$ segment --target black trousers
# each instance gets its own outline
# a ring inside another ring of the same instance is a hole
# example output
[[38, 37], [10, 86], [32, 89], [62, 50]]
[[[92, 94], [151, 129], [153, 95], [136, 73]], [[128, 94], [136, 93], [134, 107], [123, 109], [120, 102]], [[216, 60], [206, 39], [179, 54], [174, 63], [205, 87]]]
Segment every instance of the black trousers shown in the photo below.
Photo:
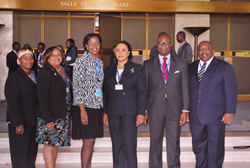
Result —
[[136, 119], [137, 115], [112, 116], [109, 115], [109, 126], [112, 143], [113, 161], [113, 168], [137, 168], [137, 153], [136, 155], [137, 149], [137, 134]]
[[24, 126], [24, 131], [23, 135], [16, 134], [15, 129], [16, 131], [16, 127], [11, 124], [8, 125], [9, 135], [9, 141], [11, 157], [12, 167], [15, 168], [35, 168], [35, 164], [37, 153], [38, 145], [36, 142], [36, 126]]

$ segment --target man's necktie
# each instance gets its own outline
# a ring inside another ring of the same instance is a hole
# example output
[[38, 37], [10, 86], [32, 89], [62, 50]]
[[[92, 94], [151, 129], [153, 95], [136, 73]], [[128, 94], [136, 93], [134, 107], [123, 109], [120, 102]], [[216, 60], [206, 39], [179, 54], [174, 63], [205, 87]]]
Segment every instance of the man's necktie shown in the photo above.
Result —
[[164, 57], [163, 60], [162, 68], [162, 72], [165, 82], [167, 81], [168, 75], [168, 71], [166, 62], [168, 58], [166, 57]]
[[198, 74], [198, 81], [200, 82], [201, 81], [203, 76], [205, 72], [206, 64], [207, 64], [205, 61], [203, 65], [202, 65], [200, 70]]

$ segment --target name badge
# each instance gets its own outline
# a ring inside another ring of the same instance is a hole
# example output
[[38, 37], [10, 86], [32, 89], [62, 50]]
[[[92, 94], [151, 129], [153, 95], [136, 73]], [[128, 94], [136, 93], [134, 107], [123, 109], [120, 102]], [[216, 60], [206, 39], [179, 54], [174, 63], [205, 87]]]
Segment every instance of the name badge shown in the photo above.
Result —
[[101, 89], [99, 88], [100, 89], [96, 89], [96, 95], [97, 97], [101, 97], [102, 93], [101, 94]]
[[66, 91], [68, 94], [69, 92], [69, 88], [67, 86]]
[[123, 85], [119, 84], [117, 85], [115, 85], [115, 90], [123, 90]]

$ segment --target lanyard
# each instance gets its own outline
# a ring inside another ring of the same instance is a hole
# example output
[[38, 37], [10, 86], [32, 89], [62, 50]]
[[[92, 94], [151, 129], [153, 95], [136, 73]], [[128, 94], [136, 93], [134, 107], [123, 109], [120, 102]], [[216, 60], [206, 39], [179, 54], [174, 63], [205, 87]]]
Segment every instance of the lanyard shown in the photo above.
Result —
[[97, 75], [97, 84], [99, 87], [99, 79], [100, 67], [100, 63], [98, 58], [96, 56], [97, 66], [96, 65], [96, 64], [94, 60], [90, 54], [89, 52], [88, 54], [89, 56], [93, 63], [94, 63]]
[[169, 60], [167, 64], [166, 70], [164, 72], [163, 67], [164, 66], [160, 63], [161, 68], [163, 76], [165, 77], [166, 74], [168, 70], [171, 59], [171, 57], [170, 55]]
[[35, 76], [34, 71], [32, 71], [32, 75], [34, 80], [34, 83], [37, 84], [37, 82]]
[[68, 85], [69, 85], [67, 77], [67, 74], [64, 68], [61, 66], [61, 67], [63, 70], [65, 74], [65, 79], [57, 70], [58, 73], [62, 78], [68, 87]]
[[117, 74], [118, 82], [117, 80], [118, 84], [120, 84], [120, 80], [123, 73], [123, 71], [119, 76], [119, 72], [117, 68]]

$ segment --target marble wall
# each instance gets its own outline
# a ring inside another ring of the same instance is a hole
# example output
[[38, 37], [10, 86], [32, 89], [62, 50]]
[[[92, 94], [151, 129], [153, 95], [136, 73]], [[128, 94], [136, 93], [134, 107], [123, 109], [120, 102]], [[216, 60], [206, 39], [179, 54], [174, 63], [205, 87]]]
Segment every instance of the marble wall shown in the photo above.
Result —
[[8, 69], [6, 66], [6, 55], [12, 50], [13, 36], [13, 12], [11, 11], [0, 11], [0, 24], [4, 24], [6, 26], [0, 27], [0, 101], [5, 100], [4, 91], [4, 87], [5, 83], [8, 73]]

